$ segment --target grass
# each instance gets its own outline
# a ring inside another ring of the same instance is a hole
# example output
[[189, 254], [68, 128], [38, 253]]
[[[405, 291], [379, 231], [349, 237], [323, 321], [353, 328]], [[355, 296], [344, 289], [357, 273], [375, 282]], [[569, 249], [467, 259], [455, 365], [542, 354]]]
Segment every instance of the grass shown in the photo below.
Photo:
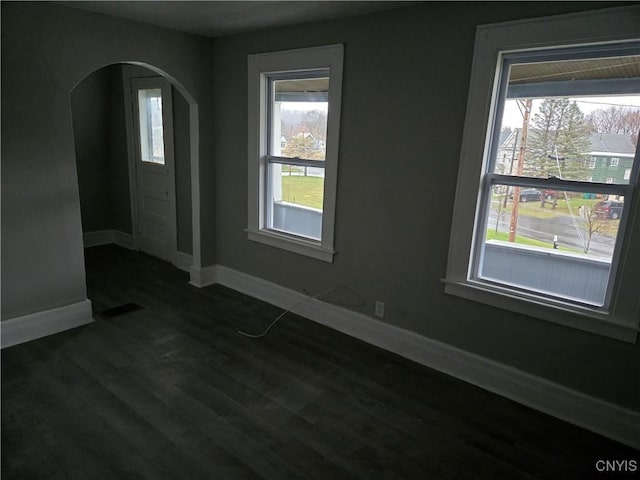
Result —
[[282, 197], [283, 201], [297, 204], [319, 209], [323, 209], [324, 178], [320, 177], [302, 176], [282, 176]]

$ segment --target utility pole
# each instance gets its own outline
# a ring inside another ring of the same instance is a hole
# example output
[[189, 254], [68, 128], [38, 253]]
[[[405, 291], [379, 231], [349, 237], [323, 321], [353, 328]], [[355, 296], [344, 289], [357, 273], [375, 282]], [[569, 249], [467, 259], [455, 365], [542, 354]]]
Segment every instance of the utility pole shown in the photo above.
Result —
[[[515, 155], [518, 141], [518, 137], [519, 133], [517, 129], [515, 131], [515, 137], [512, 149], [512, 155], [510, 163], [509, 174], [510, 175], [512, 175], [515, 158]], [[507, 186], [505, 197], [503, 203], [503, 208], [506, 208], [507, 201], [509, 194], [509, 186]]]
[[[532, 103], [532, 99], [526, 99], [524, 102], [524, 107], [522, 133], [519, 154], [516, 171], [516, 175], [520, 177], [522, 175], [527, 141], [529, 120]], [[508, 242], [515, 242], [518, 217], [520, 186], [515, 186], [513, 194], [513, 203], [510, 222]]]

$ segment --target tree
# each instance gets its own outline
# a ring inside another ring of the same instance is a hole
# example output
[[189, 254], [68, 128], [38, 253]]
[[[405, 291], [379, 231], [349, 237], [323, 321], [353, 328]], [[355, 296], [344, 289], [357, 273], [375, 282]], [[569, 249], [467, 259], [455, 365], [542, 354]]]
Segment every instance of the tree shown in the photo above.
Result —
[[289, 109], [284, 105], [280, 115], [281, 121], [281, 129], [282, 133], [287, 139], [292, 137], [301, 133], [310, 133], [318, 140], [326, 141], [327, 121], [327, 112], [320, 110], [311, 110], [307, 111], [299, 110], [293, 110]]
[[282, 155], [286, 157], [293, 158], [297, 157], [302, 159], [315, 160], [324, 160], [325, 156], [324, 151], [316, 146], [317, 140], [310, 134], [301, 133], [293, 137], [289, 140], [284, 148], [282, 148]]
[[624, 134], [632, 137], [637, 144], [638, 134], [640, 130], [640, 107], [629, 107], [616, 105], [608, 108], [595, 110], [587, 115], [586, 120], [588, 126], [591, 132], [598, 133], [603, 133]]
[[579, 210], [580, 220], [580, 225], [585, 235], [583, 242], [583, 249], [585, 254], [589, 254], [590, 246], [593, 234], [602, 230], [604, 226], [603, 220], [596, 215], [596, 208], [597, 202], [593, 201], [582, 205]]
[[312, 110], [305, 113], [302, 120], [303, 124], [307, 127], [308, 130], [316, 139], [326, 141], [327, 121], [327, 113], [319, 110]]
[[586, 179], [588, 172], [587, 161], [590, 148], [589, 133], [583, 114], [575, 101], [561, 98], [557, 99], [545, 99], [539, 107], [539, 112], [533, 116], [529, 141], [527, 147], [527, 156], [524, 166], [524, 175], [547, 178], [553, 176], [567, 179], [578, 180]]
[[497, 215], [496, 214], [495, 232], [499, 232], [499, 225], [504, 215], [506, 208], [508, 197], [509, 190], [508, 188], [504, 191], [502, 199], [498, 197], [497, 202], [492, 202], [494, 205], [494, 209]]

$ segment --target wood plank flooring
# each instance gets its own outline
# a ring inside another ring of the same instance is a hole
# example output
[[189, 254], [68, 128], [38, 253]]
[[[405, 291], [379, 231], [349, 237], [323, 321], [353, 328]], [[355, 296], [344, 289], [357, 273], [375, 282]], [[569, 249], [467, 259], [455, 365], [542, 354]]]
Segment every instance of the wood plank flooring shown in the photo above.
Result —
[[109, 246], [86, 249], [88, 293], [96, 313], [132, 301], [145, 309], [110, 318], [99, 318], [91, 325], [2, 350], [2, 479], [277, 479], [560, 479], [605, 478], [594, 467], [596, 459], [640, 459], [638, 452], [288, 313], [262, 341], [239, 336], [234, 329], [261, 332], [282, 310], [218, 285], [199, 290], [187, 284], [188, 275], [153, 257]]

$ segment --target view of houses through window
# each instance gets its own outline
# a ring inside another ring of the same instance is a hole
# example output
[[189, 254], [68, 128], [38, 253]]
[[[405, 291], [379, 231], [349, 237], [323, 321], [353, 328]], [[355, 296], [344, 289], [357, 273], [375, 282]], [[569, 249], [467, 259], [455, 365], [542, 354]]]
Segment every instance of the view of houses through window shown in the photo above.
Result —
[[[601, 99], [595, 98], [544, 99], [531, 102], [531, 110], [527, 126], [527, 143], [523, 151], [523, 126], [514, 127], [506, 123], [501, 130], [494, 169], [495, 173], [505, 175], [517, 175], [520, 155], [525, 155], [520, 167], [522, 175], [547, 178], [552, 177], [597, 183], [629, 184], [640, 128], [640, 97], [619, 96]], [[588, 191], [560, 191], [553, 189], [520, 188], [517, 197], [519, 204], [517, 218], [513, 218], [514, 194], [516, 187], [505, 185], [494, 185], [493, 208], [491, 212], [487, 239], [501, 239], [517, 243], [544, 246], [569, 252], [582, 253], [607, 260], [611, 260], [624, 200], [623, 195], [599, 194]], [[512, 107], [521, 100], [509, 100]], [[509, 238], [510, 231], [515, 231], [516, 235]]]
[[303, 72], [286, 74], [284, 78], [274, 75], [269, 81], [269, 91], [271, 100], [269, 104], [269, 120], [271, 139], [269, 151], [269, 187], [271, 228], [294, 234], [319, 240], [321, 236], [324, 189], [328, 107], [328, 89], [329, 79], [326, 71], [322, 70], [314, 73]]
[[[327, 102], [281, 102], [280, 107], [280, 153], [282, 157], [316, 160], [324, 160], [326, 152], [327, 116]], [[324, 168], [305, 166], [286, 165], [282, 167], [281, 173], [282, 189], [282, 201], [298, 204], [317, 209], [322, 209], [323, 202]]]

